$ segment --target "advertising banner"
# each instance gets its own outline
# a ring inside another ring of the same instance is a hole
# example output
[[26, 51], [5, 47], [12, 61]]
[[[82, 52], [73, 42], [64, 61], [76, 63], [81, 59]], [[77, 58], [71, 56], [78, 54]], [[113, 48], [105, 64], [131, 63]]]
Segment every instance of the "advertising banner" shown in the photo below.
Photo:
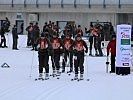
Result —
[[117, 29], [116, 38], [117, 36], [116, 41], [116, 67], [130, 67], [131, 65], [130, 56], [131, 58], [131, 25], [117, 25]]

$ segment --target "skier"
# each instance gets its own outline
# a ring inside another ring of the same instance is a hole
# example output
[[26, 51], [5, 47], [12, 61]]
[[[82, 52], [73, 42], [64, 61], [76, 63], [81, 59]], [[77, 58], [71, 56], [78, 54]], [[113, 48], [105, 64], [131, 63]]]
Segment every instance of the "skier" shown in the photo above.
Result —
[[92, 32], [94, 39], [94, 46], [95, 52], [95, 56], [98, 56], [98, 28], [94, 27], [94, 30], [93, 28]]
[[112, 40], [108, 43], [107, 48], [107, 56], [109, 56], [109, 53], [111, 49], [111, 69], [110, 73], [115, 73], [115, 64], [116, 50], [116, 35], [114, 35], [116, 34], [112, 35]]
[[63, 54], [64, 57], [63, 62], [62, 71], [64, 74], [65, 70], [65, 69], [67, 61], [67, 56], [70, 62], [70, 71], [67, 72], [70, 73], [73, 71], [73, 49], [72, 44], [73, 46], [73, 41], [70, 37], [70, 35], [71, 34], [67, 33], [64, 40], [63, 39], [64, 49], [64, 56]]
[[17, 41], [18, 39], [17, 28], [15, 24], [14, 27], [12, 29], [12, 33], [13, 41], [13, 45], [12, 49], [14, 50], [18, 50], [17, 45]]
[[[0, 47], [5, 48], [7, 48], [6, 43], [5, 30], [6, 32], [5, 27], [5, 23], [1, 28], [1, 33], [0, 31], [1, 35], [1, 40]], [[4, 43], [4, 46], [1, 45]]]
[[92, 56], [92, 52], [93, 40], [94, 40], [93, 37], [93, 29], [94, 31], [93, 25], [90, 25], [90, 30], [89, 28], [88, 32], [86, 28], [86, 33], [89, 33], [89, 38], [90, 46], [89, 51], [89, 55]]
[[44, 34], [41, 34], [41, 37], [38, 39], [37, 44], [38, 51], [39, 63], [39, 78], [41, 79], [43, 75], [43, 68], [45, 68], [45, 73], [46, 71], [45, 78], [46, 80], [49, 79], [49, 63], [48, 65], [49, 59], [49, 55], [48, 54], [49, 50], [52, 50], [52, 47], [50, 41], [46, 38]]
[[32, 42], [31, 40], [32, 46], [33, 49], [31, 49], [37, 51], [37, 42], [36, 44], [38, 37], [39, 39], [40, 34], [40, 30], [38, 24], [38, 22], [36, 22], [36, 23], [33, 27], [33, 31], [31, 35], [32, 36], [32, 40], [31, 38]]
[[88, 48], [86, 42], [83, 40], [82, 39], [80, 34], [78, 34], [75, 38], [74, 45], [73, 43], [74, 51], [74, 61], [75, 75], [74, 80], [77, 80], [78, 78], [78, 69], [80, 69], [80, 80], [83, 80], [84, 68], [83, 64], [84, 62], [84, 56], [85, 56], [84, 52], [87, 53], [88, 52]]
[[101, 28], [99, 27], [101, 26], [97, 27], [98, 31], [97, 29], [98, 34], [97, 39], [97, 46], [99, 54], [99, 56], [103, 56], [103, 53], [101, 47], [102, 36], [102, 32], [103, 33]]
[[5, 23], [4, 21], [5, 25], [5, 32], [9, 32], [10, 30], [9, 31], [10, 24], [10, 22], [7, 16], [5, 19]]
[[53, 50], [53, 53], [51, 58], [53, 59], [51, 59], [52, 61], [53, 75], [53, 76], [57, 75], [55, 76], [60, 76], [60, 72], [59, 71], [60, 67], [59, 60], [60, 62], [60, 57], [61, 49], [65, 48], [64, 47], [61, 39], [59, 37], [58, 39], [58, 34], [59, 33], [55, 32], [54, 31], [53, 36], [51, 39], [51, 42]]
[[75, 38], [77, 34], [81, 34], [79, 35], [83, 36], [83, 31], [81, 25], [78, 25], [78, 28], [76, 29], [75, 36]]
[[29, 23], [29, 25], [26, 29], [27, 33], [28, 32], [27, 45], [27, 46], [31, 46], [32, 42], [31, 44], [32, 38], [33, 27], [33, 23]]

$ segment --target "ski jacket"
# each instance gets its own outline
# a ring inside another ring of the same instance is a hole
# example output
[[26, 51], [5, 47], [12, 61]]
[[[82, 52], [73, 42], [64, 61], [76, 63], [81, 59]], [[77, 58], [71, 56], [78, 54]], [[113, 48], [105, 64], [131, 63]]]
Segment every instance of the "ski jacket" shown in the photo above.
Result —
[[73, 49], [73, 42], [75, 42], [71, 39], [64, 39], [63, 42], [64, 46], [64, 50], [67, 51], [72, 51]]
[[[64, 48], [64, 46], [62, 40], [60, 38], [56, 37], [57, 38], [51, 38], [52, 50], [53, 48], [54, 54], [61, 54], [61, 52]], [[62, 50], [61, 51], [61, 49], [62, 49]]]
[[47, 52], [47, 55], [49, 51], [53, 49], [52, 48], [50, 41], [46, 38], [43, 39], [39, 38], [37, 42], [38, 46], [38, 53], [41, 54], [46, 54]]
[[107, 48], [107, 57], [109, 54], [110, 51], [111, 53], [111, 55], [116, 56], [116, 40], [112, 40], [108, 43]]
[[[74, 53], [77, 54], [84, 54], [84, 50], [86, 53], [88, 52], [88, 48], [86, 42], [84, 40], [76, 41], [78, 40], [74, 41], [73, 48], [74, 46]], [[86, 49], [84, 49], [84, 48], [85, 48]]]

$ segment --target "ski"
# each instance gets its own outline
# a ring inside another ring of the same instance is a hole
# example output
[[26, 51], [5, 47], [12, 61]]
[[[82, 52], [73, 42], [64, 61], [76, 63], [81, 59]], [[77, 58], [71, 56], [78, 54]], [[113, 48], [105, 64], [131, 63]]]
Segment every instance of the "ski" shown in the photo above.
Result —
[[72, 74], [69, 72], [66, 73], [70, 76]]
[[41, 80], [44, 81], [46, 79], [42, 78], [35, 78], [35, 81]]
[[58, 76], [56, 74], [51, 74], [50, 76], [54, 77]]
[[60, 76], [59, 78], [60, 75], [55, 75], [57, 74], [51, 75], [53, 74], [49, 75], [54, 78], [60, 79]]
[[57, 79], [60, 79], [60, 77], [57, 77]]
[[69, 77], [71, 74], [72, 73], [68, 73]]
[[[84, 79], [79, 79], [81, 78], [77, 79], [71, 79], [71, 81], [75, 81], [79, 82], [80, 81], [84, 81]], [[88, 81], [90, 81], [90, 79], [85, 80]]]
[[81, 81], [85, 80], [83, 79], [77, 79], [78, 82]]
[[75, 79], [74, 78], [70, 80], [73, 81], [77, 81], [78, 79], [79, 78]]
[[[77, 81], [79, 82], [80, 81], [84, 81], [84, 79], [78, 79]], [[90, 81], [90, 79], [86, 79], [86, 81]]]
[[74, 72], [70, 71], [72, 72], [68, 71], [67, 73], [69, 76]]
[[106, 55], [101, 55], [103, 56], [97, 55], [88, 55], [91, 57], [106, 57]]

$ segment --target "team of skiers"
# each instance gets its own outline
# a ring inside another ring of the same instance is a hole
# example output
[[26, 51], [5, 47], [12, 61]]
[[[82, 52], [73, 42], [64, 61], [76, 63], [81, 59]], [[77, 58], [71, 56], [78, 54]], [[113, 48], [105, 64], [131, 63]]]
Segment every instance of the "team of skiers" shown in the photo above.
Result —
[[[61, 72], [60, 71], [61, 66], [60, 65], [60, 58], [61, 54], [63, 58], [62, 67], [62, 73], [66, 72], [65, 71], [65, 67], [67, 66], [67, 60], [71, 61], [70, 62], [70, 69], [68, 73], [75, 72], [75, 79], [79, 78], [78, 77], [78, 73], [80, 70], [80, 78], [83, 79], [84, 69], [84, 65], [83, 67], [84, 61], [84, 52], [86, 53], [88, 52], [88, 48], [86, 42], [81, 38], [81, 34], [77, 34], [75, 37], [75, 40], [71, 39], [71, 37], [69, 33], [66, 33], [65, 38], [61, 39], [62, 38], [59, 38], [57, 31], [53, 31], [52, 36], [51, 38], [47, 38], [47, 31], [41, 34], [41, 38], [38, 39], [37, 44], [38, 44], [37, 46], [39, 57], [39, 77], [42, 77], [43, 72], [43, 68], [45, 68], [45, 78], [48, 79], [49, 73], [49, 67], [48, 63], [49, 59], [49, 56], [51, 56], [52, 66], [53, 71], [52, 75], [55, 76], [60, 76]], [[73, 63], [73, 57], [74, 59], [74, 64]], [[74, 66], [74, 70], [73, 68], [73, 64]]]

